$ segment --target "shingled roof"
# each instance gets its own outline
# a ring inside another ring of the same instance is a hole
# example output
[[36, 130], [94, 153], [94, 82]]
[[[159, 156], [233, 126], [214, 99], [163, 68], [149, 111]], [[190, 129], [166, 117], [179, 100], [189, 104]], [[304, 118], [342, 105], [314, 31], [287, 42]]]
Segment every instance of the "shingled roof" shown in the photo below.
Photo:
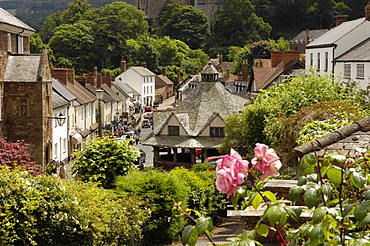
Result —
[[16, 29], [22, 29], [18, 31], [24, 30], [23, 31], [23, 35], [29, 35], [36, 32], [36, 30], [32, 28], [15, 17], [8, 12], [1, 8], [0, 9], [0, 26], [8, 25]]

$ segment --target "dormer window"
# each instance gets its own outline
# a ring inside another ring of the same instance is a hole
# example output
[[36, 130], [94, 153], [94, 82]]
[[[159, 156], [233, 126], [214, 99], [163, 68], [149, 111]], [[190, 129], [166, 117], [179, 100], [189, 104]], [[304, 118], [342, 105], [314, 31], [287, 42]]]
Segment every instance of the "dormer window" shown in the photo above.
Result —
[[226, 136], [224, 134], [224, 127], [210, 127], [210, 137], [222, 137]]
[[179, 126], [168, 126], [168, 135], [171, 136], [179, 136]]

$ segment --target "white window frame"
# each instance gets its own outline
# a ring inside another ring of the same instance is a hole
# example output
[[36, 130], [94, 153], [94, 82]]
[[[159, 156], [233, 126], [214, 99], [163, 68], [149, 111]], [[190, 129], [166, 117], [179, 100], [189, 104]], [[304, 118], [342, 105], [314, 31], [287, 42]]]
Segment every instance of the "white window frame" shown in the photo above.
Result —
[[349, 79], [351, 79], [351, 64], [344, 64], [344, 78]]
[[356, 79], [364, 79], [365, 75], [365, 68], [364, 64], [357, 64], [356, 67]]
[[12, 46], [11, 37], [11, 33], [7, 33], [7, 39], [8, 43], [7, 44], [7, 48], [8, 52], [12, 52]]
[[325, 52], [325, 64], [324, 71], [327, 72], [329, 67], [329, 56], [328, 52]]
[[18, 43], [18, 54], [24, 54], [24, 47], [23, 36], [18, 36], [18, 41], [17, 39]]
[[317, 53], [317, 70], [320, 71], [321, 67], [321, 60], [320, 53]]

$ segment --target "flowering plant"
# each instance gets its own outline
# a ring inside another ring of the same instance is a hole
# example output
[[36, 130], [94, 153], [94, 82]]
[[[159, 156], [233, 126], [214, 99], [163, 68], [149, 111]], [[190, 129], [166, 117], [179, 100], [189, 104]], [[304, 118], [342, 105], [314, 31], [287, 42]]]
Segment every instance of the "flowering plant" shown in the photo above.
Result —
[[[338, 154], [326, 154], [310, 153], [302, 157], [299, 165], [301, 173], [296, 185], [289, 189], [289, 200], [278, 200], [275, 194], [269, 191], [263, 191], [263, 186], [255, 179], [260, 171], [262, 180], [269, 176], [277, 176], [282, 164], [274, 151], [263, 144], [256, 144], [255, 155], [250, 161], [243, 160], [237, 152], [231, 150], [229, 155], [217, 163], [216, 173], [217, 177], [216, 186], [220, 192], [226, 193], [236, 208], [236, 203], [238, 196], [243, 196], [245, 205], [256, 208], [263, 207], [264, 211], [260, 219], [255, 225], [254, 230], [245, 230], [237, 238], [231, 238], [230, 246], [251, 245], [262, 245], [257, 239], [257, 235], [267, 237], [270, 231], [276, 233], [277, 245], [284, 246], [294, 246], [303, 245], [307, 246], [326, 245], [370, 245], [370, 152], [368, 146], [362, 145], [349, 152], [346, 156]], [[207, 218], [198, 218], [192, 231], [183, 232], [183, 244], [193, 246], [197, 240], [194, 233], [197, 227], [204, 229], [196, 232], [207, 233], [213, 246], [215, 245], [210, 236], [213, 226]], [[304, 201], [304, 206], [295, 206], [295, 202], [300, 198]], [[310, 216], [302, 221], [301, 215], [305, 209]], [[251, 187], [247, 188], [241, 184], [243, 180], [250, 181]]]

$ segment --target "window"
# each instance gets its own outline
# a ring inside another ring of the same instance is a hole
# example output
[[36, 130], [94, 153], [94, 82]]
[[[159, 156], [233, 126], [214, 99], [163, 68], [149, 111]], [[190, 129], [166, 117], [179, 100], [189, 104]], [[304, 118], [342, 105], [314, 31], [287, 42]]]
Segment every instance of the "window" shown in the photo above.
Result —
[[344, 64], [344, 76], [346, 79], [350, 79], [351, 77], [351, 64]]
[[18, 36], [18, 54], [23, 54], [24, 52], [23, 38], [22, 36]]
[[325, 52], [325, 65], [324, 70], [325, 72], [328, 71], [328, 64], [329, 66], [328, 61], [329, 57], [328, 56], [328, 52]]
[[310, 65], [313, 66], [313, 53], [310, 53]]
[[55, 157], [53, 158], [57, 159], [58, 157], [58, 143], [55, 143], [54, 148], [54, 155]]
[[7, 35], [7, 42], [8, 40], [7, 46], [8, 52], [11, 52], [12, 50], [11, 39], [11, 35], [9, 32]]
[[357, 71], [356, 78], [359, 79], [364, 79], [364, 64], [357, 64]]
[[179, 136], [179, 126], [168, 126], [168, 135], [171, 136]]
[[210, 136], [213, 137], [224, 137], [224, 128], [222, 127], [210, 127]]
[[12, 97], [13, 115], [16, 116], [26, 116], [28, 111], [28, 99], [26, 98], [18, 97], [14, 97], [13, 99]]
[[317, 70], [320, 70], [321, 68], [320, 64], [321, 65], [320, 53], [318, 53], [317, 56]]
[[63, 153], [65, 153], [67, 149], [67, 142], [65, 137], [63, 140]]

